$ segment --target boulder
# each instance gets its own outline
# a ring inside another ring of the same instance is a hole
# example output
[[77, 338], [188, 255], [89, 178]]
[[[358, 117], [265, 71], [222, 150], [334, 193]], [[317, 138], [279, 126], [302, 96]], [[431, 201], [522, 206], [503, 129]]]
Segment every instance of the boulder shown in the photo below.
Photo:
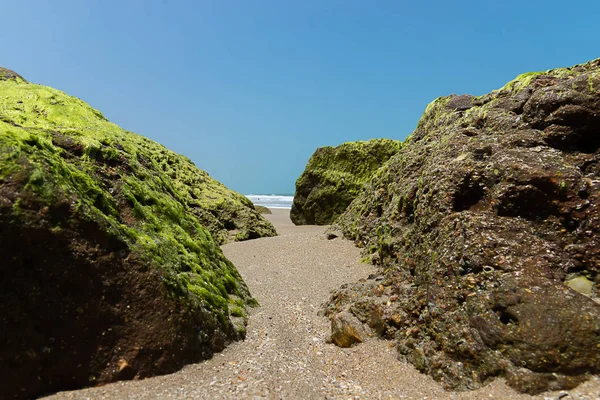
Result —
[[452, 389], [474, 389], [499, 376], [505, 376], [512, 387], [528, 393], [570, 388], [600, 370], [600, 307], [598, 300], [600, 257], [600, 59], [572, 67], [521, 75], [498, 90], [480, 97], [464, 95], [439, 98], [430, 104], [404, 147], [379, 170], [338, 220], [336, 228], [363, 248], [381, 268], [380, 295], [373, 296], [375, 281], [342, 287], [331, 297], [327, 313], [331, 317], [353, 305], [369, 302], [382, 308], [383, 336], [396, 341], [399, 356]]
[[259, 213], [264, 215], [265, 214], [272, 214], [271, 210], [268, 208], [264, 206], [256, 205], [254, 205], [255, 210]]
[[308, 224], [325, 225], [330, 224], [345, 210], [374, 172], [401, 148], [401, 142], [388, 139], [373, 139], [368, 141], [349, 142], [335, 147], [328, 146], [317, 149], [308, 162], [304, 171], [296, 182], [296, 189], [290, 215], [292, 222], [297, 225], [304, 225]]
[[0, 258], [0, 333], [0, 392], [3, 398], [30, 398], [57, 391], [173, 372], [188, 363], [206, 359], [232, 341], [245, 337], [246, 306], [256, 304], [235, 267], [225, 258], [219, 246], [236, 230], [240, 239], [276, 234], [272, 225], [261, 217], [244, 196], [229, 190], [185, 158], [148, 139], [122, 129], [106, 120], [101, 113], [82, 101], [51, 88], [28, 83], [18, 76], [2, 70], [0, 82]]

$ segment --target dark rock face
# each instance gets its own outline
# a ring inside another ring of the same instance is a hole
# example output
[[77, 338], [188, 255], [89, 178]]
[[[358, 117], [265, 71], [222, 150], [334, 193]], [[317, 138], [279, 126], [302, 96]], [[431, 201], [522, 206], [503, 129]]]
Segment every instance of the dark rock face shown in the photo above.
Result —
[[600, 59], [582, 65], [540, 73], [522, 75], [499, 90], [481, 97], [455, 96], [438, 99], [428, 106], [416, 129], [400, 151], [375, 176], [339, 219], [337, 228], [372, 255], [373, 261], [381, 266], [383, 275], [336, 291], [326, 309], [331, 318], [349, 309], [357, 318], [379, 308], [385, 327], [380, 334], [397, 342], [398, 354], [451, 389], [475, 389], [496, 376], [506, 376], [511, 387], [530, 393], [575, 386], [590, 373], [600, 372], [600, 308], [598, 301], [600, 251]]
[[274, 233], [273, 227], [256, 212], [249, 200], [215, 181], [185, 158], [144, 137], [120, 129], [82, 101], [57, 90], [16, 79], [0, 80], [0, 283], [0, 393], [2, 398], [30, 398], [57, 391], [173, 372], [186, 364], [208, 358], [228, 343], [245, 337], [246, 307], [255, 303], [237, 270], [222, 254], [219, 244], [236, 230], [240, 237]]
[[317, 149], [308, 162], [305, 170], [296, 182], [296, 190], [290, 214], [291, 220], [297, 225], [304, 225], [308, 224], [325, 225], [332, 223], [345, 210], [374, 172], [401, 148], [401, 142], [387, 139], [373, 139], [368, 141], [348, 142], [336, 147], [325, 147]]

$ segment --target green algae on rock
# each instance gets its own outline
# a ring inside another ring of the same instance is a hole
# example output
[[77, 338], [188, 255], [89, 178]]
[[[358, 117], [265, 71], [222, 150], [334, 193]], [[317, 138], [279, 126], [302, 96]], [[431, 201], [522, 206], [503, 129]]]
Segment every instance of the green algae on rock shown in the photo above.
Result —
[[290, 214], [291, 220], [297, 225], [313, 224], [322, 225], [330, 224], [345, 210], [374, 172], [401, 148], [401, 142], [388, 139], [374, 139], [367, 141], [348, 142], [336, 147], [327, 146], [317, 149], [308, 162], [304, 171], [296, 182], [296, 190]]
[[[501, 89], [480, 97], [464, 95], [439, 98], [429, 105], [414, 132], [404, 143], [403, 148], [380, 169], [339, 219], [337, 228], [363, 248], [381, 268], [380, 275], [334, 292], [326, 308], [330, 319], [348, 310], [375, 331], [366, 316], [376, 309], [385, 326], [380, 335], [396, 341], [399, 356], [452, 389], [475, 389], [497, 376], [505, 376], [512, 387], [530, 393], [573, 387], [593, 373], [600, 373], [600, 307], [598, 300], [600, 257], [600, 58], [582, 65], [520, 76]], [[590, 296], [585, 296], [573, 289], [573, 276], [580, 276], [577, 288]]]
[[197, 168], [189, 160], [144, 137], [122, 130], [89, 105], [56, 89], [28, 83], [17, 75], [2, 69], [0, 83], [0, 272], [4, 288], [0, 292], [0, 329], [3, 333], [0, 345], [0, 392], [9, 397], [31, 397], [54, 391], [173, 372], [185, 364], [207, 358], [233, 340], [245, 337], [246, 306], [256, 304], [237, 270], [224, 256], [218, 245], [234, 235], [238, 240], [277, 234], [272, 225], [256, 212], [247, 198], [229, 190]]

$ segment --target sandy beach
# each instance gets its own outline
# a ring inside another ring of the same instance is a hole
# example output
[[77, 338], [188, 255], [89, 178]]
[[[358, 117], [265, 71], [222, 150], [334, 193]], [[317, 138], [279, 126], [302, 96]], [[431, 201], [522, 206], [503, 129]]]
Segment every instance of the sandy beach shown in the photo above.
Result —
[[56, 394], [50, 399], [263, 399], [560, 399], [600, 399], [600, 380], [594, 378], [570, 392], [552, 392], [533, 397], [515, 392], [500, 379], [475, 392], [446, 392], [430, 377], [419, 373], [411, 365], [397, 360], [394, 343], [374, 338], [350, 349], [342, 349], [326, 342], [330, 333], [330, 320], [318, 314], [322, 304], [328, 299], [330, 291], [340, 286], [366, 277], [375, 271], [374, 267], [360, 263], [360, 250], [344, 239], [326, 240], [323, 226], [294, 226], [289, 219], [289, 210], [273, 209], [271, 214], [266, 216], [277, 228], [279, 236], [223, 245], [223, 252], [238, 268], [260, 306], [251, 310], [246, 340], [231, 345], [223, 352], [204, 362], [188, 366], [174, 374], [137, 381], [126, 381], [95, 388]]

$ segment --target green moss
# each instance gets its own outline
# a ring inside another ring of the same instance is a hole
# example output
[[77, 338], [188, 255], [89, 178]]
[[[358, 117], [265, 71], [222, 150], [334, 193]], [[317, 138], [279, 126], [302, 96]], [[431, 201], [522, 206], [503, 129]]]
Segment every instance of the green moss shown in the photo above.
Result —
[[223, 243], [229, 238], [227, 225], [235, 224], [238, 230], [255, 232], [254, 237], [273, 236], [277, 233], [271, 224], [255, 212], [249, 200], [242, 195], [231, 191], [199, 169], [186, 157], [176, 154], [148, 139], [124, 130], [106, 120], [102, 114], [81, 101], [52, 88], [30, 84], [18, 84], [14, 81], [4, 81], [2, 89], [3, 97], [0, 103], [0, 120], [30, 130], [36, 130], [25, 142], [39, 148], [44, 146], [59, 151], [52, 143], [53, 132], [63, 135], [74, 142], [70, 146], [80, 145], [83, 149], [83, 159], [90, 162], [97, 161], [110, 168], [121, 162], [128, 165], [139, 181], [151, 178], [149, 183], [143, 183], [148, 191], [164, 190], [184, 204], [211, 233], [218, 243]]
[[[14, 79], [0, 80], [0, 179], [22, 186], [21, 197], [34, 197], [41, 207], [50, 206], [65, 198], [70, 204], [72, 217], [93, 222], [103, 227], [111, 237], [124, 243], [154, 268], [161, 270], [164, 282], [173, 296], [185, 303], [194, 302], [214, 311], [217, 315], [226, 316], [232, 298], [243, 300], [237, 310], [254, 301], [236, 269], [223, 255], [218, 245], [227, 238], [227, 230], [218, 215], [227, 213], [245, 216], [243, 221], [233, 219], [242, 233], [252, 231], [255, 237], [275, 235], [274, 227], [256, 212], [245, 197], [228, 189], [194, 166], [191, 161], [146, 138], [124, 130], [106, 120], [102, 114], [85, 103], [58, 90]], [[14, 215], [26, 218], [19, 198], [13, 206]]]
[[375, 139], [368, 141], [348, 142], [336, 147], [323, 147], [316, 150], [309, 160], [303, 173], [296, 182], [296, 192], [291, 212], [292, 221], [297, 224], [329, 224], [339, 216], [356, 196], [364, 185], [372, 176], [390, 157], [398, 152], [403, 145], [400, 141], [385, 139]]
[[546, 73], [546, 71], [539, 71], [537, 72], [529, 72], [518, 75], [517, 77], [506, 84], [502, 87], [499, 91], [517, 92], [530, 85], [533, 80], [537, 77]]
[[[447, 117], [448, 111], [446, 107], [451, 98], [450, 96], [445, 96], [443, 97], [439, 97], [427, 105], [425, 111], [420, 119], [417, 124], [417, 128], [421, 128], [423, 130], [429, 130], [436, 126], [442, 125]], [[414, 140], [414, 137], [410, 136], [406, 140], [405, 144], [409, 143], [410, 141]]]
[[566, 68], [559, 68], [545, 71], [529, 72], [521, 74], [498, 90], [499, 92], [506, 91], [510, 92], [515, 93], [531, 85], [532, 82], [537, 78], [543, 76], [551, 76], [559, 78], [567, 78], [578, 74], [570, 67]]
[[244, 311], [241, 308], [233, 306], [230, 311], [232, 316], [237, 317], [244, 317], [245, 315]]

